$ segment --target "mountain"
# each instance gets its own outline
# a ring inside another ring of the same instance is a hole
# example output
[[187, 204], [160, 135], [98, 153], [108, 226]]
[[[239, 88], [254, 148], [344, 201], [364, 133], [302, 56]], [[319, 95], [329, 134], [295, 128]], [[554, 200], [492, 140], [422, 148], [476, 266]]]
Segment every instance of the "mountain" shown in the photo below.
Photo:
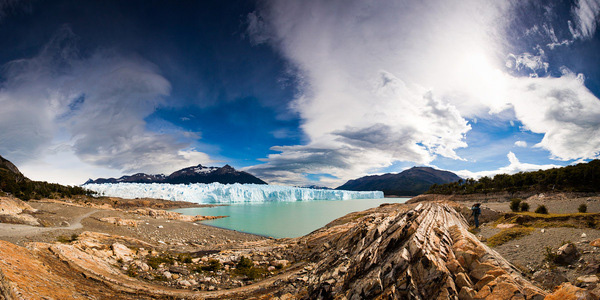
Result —
[[59, 184], [36, 181], [33, 181], [24, 176], [15, 165], [8, 160], [0, 156], [0, 195], [10, 194], [23, 200], [28, 200], [32, 198], [38, 199], [45, 198], [69, 198], [75, 196], [89, 196], [94, 193], [81, 187], [65, 186]]
[[413, 196], [426, 192], [431, 185], [448, 183], [457, 181], [462, 179], [454, 173], [447, 171], [437, 170], [430, 167], [414, 167], [399, 173], [389, 173], [381, 175], [377, 175], [367, 176], [352, 180], [347, 181], [344, 185], [335, 188], [339, 190], [368, 191], [376, 190], [383, 191], [385, 195], [390, 195]]
[[28, 180], [19, 170], [15, 165], [8, 160], [0, 156], [0, 172], [2, 173], [3, 177], [13, 177], [17, 181]]
[[164, 183], [177, 184], [200, 183], [211, 183], [216, 182], [224, 184], [243, 183], [266, 184], [267, 183], [249, 173], [242, 171], [238, 171], [228, 165], [221, 167], [207, 167], [199, 165], [186, 168], [176, 171], [168, 176], [161, 174], [156, 175], [140, 173], [128, 176], [123, 176], [117, 179], [113, 178], [99, 178], [95, 180], [90, 179], [84, 184], [90, 184], [95, 183], [99, 184], [106, 183]]

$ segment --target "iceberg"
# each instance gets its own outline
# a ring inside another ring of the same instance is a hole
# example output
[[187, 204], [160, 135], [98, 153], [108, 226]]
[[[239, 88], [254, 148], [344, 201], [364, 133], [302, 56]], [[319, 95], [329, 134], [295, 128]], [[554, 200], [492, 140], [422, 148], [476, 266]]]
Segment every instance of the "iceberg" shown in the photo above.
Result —
[[84, 184], [84, 188], [97, 192], [101, 196], [128, 198], [155, 198], [167, 200], [184, 201], [207, 204], [222, 203], [252, 203], [286, 201], [336, 200], [367, 199], [377, 199], [385, 197], [382, 191], [357, 191], [335, 190], [317, 189], [271, 185], [247, 184], [223, 184], [217, 183], [203, 184], [199, 183], [193, 184], [176, 184], [154, 183], [149, 184], [137, 183], [105, 183], [103, 184]]

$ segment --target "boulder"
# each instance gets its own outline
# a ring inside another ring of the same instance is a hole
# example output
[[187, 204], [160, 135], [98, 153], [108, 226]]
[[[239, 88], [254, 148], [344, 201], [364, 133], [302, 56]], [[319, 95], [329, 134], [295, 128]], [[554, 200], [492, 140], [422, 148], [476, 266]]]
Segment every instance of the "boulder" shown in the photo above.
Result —
[[134, 258], [131, 258], [136, 254], [126, 246], [122, 244], [118, 243], [113, 243], [112, 248], [113, 252], [117, 259], [121, 259], [124, 261], [130, 261]]
[[558, 270], [554, 269], [552, 270], [542, 270], [538, 271], [533, 274], [533, 280], [539, 283], [546, 289], [550, 290], [559, 285], [570, 280], [561, 272]]
[[0, 214], [0, 223], [19, 224], [21, 224], [33, 226], [39, 226], [40, 224], [36, 218], [28, 214]]
[[597, 239], [591, 242], [590, 241], [590, 245], [596, 247], [600, 247], [600, 239]]
[[579, 252], [576, 247], [573, 243], [567, 243], [560, 247], [557, 252], [556, 263], [562, 264], [564, 265], [568, 265], [572, 263], [580, 256]]
[[577, 278], [577, 282], [580, 283], [586, 284], [586, 285], [598, 283], [599, 279], [596, 275], [585, 275]]

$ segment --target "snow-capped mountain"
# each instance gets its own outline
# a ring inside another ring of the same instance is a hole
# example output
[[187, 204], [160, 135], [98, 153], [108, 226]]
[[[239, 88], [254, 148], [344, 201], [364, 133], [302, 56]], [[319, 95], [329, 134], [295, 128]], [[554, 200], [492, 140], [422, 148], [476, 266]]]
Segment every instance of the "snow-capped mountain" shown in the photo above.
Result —
[[120, 183], [166, 183], [177, 184], [200, 183], [211, 183], [216, 182], [225, 184], [242, 183], [267, 184], [267, 183], [249, 173], [242, 171], [238, 171], [228, 165], [221, 167], [207, 167], [200, 165], [185, 168], [177, 171], [167, 176], [161, 174], [155, 175], [151, 174], [139, 173], [128, 176], [123, 176], [117, 179], [113, 178], [99, 178], [95, 180], [89, 179], [85, 184]]

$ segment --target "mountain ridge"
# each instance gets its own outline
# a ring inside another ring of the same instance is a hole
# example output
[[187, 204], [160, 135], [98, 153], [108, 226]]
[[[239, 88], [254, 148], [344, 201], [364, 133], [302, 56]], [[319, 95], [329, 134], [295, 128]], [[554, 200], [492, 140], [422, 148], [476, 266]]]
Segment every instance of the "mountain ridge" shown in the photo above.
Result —
[[370, 175], [347, 181], [346, 183], [336, 188], [338, 190], [352, 190], [357, 191], [378, 190], [383, 191], [385, 195], [409, 196], [413, 196], [421, 194], [427, 191], [432, 184], [442, 184], [457, 181], [461, 179], [458, 175], [448, 171], [439, 170], [429, 167], [414, 167], [398, 173], [388, 173], [380, 175]]
[[221, 167], [208, 167], [200, 165], [184, 168], [176, 171], [167, 176], [163, 174], [152, 174], [138, 173], [131, 175], [125, 175], [119, 178], [99, 178], [95, 180], [90, 179], [83, 184], [123, 183], [162, 183], [177, 184], [200, 183], [211, 183], [216, 182], [224, 184], [242, 183], [267, 184], [266, 182], [251, 174], [243, 171], [239, 171], [228, 165]]

